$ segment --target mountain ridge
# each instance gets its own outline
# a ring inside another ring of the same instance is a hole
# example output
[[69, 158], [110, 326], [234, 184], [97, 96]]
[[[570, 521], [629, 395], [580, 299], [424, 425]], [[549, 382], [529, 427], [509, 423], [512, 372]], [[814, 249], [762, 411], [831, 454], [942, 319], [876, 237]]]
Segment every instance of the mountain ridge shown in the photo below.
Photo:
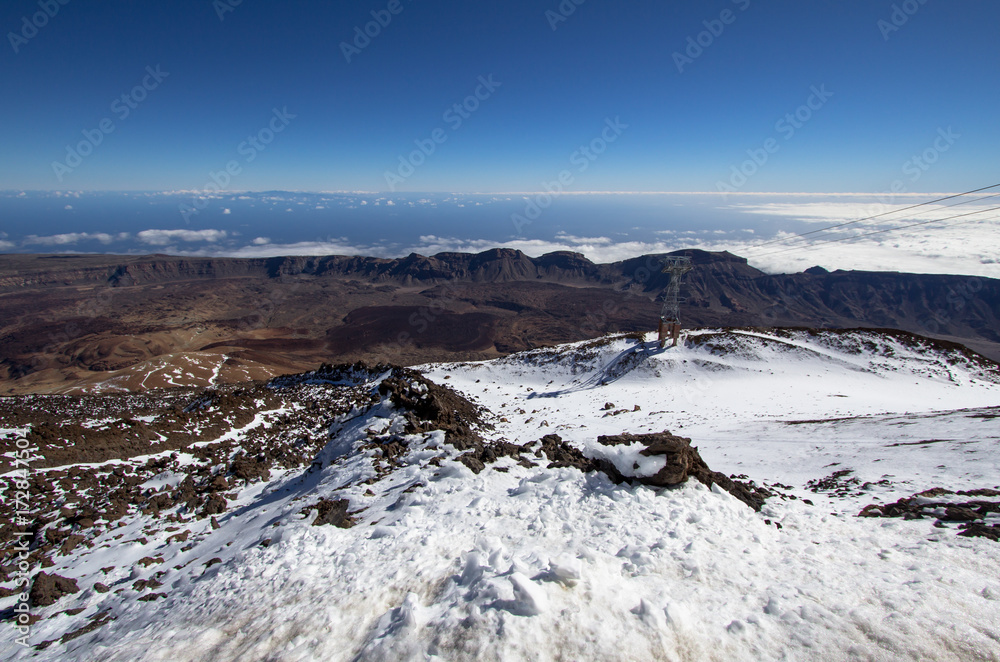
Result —
[[[314, 367], [323, 362], [384, 360], [409, 365], [431, 361], [487, 359], [534, 347], [589, 338], [615, 331], [642, 331], [655, 328], [669, 275], [659, 271], [664, 254], [650, 254], [610, 263], [594, 263], [581, 254], [562, 250], [533, 258], [516, 249], [498, 248], [475, 254], [451, 252], [393, 258], [354, 256], [302, 256], [255, 258], [77, 255], [0, 255], [0, 303], [8, 313], [0, 323], [0, 387], [10, 392], [45, 392], [113, 377], [112, 372], [133, 367], [135, 374], [122, 381], [144, 387], [176, 383], [165, 378], [146, 383], [139, 375], [161, 365], [223, 381], [257, 378]], [[686, 326], [869, 328], [895, 328], [964, 344], [991, 358], [1000, 359], [1000, 280], [965, 276], [814, 269], [792, 274], [767, 274], [734, 254], [690, 249], [669, 253], [690, 255], [696, 268], [682, 282], [682, 320]], [[195, 361], [201, 368], [177, 367]]]

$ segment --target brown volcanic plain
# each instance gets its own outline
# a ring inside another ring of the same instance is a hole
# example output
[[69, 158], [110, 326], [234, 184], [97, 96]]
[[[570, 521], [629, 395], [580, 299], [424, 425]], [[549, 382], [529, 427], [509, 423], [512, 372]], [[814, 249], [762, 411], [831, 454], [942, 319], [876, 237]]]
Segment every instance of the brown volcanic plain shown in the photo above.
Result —
[[[91, 255], [0, 255], [0, 393], [85, 393], [236, 382], [313, 369], [323, 363], [363, 361], [411, 365], [425, 362], [488, 359], [530, 348], [590, 338], [616, 331], [655, 330], [667, 276], [658, 271], [663, 255], [649, 255], [609, 264], [595, 264], [577, 253], [559, 252], [532, 258], [512, 249], [496, 249], [475, 255], [454, 253], [392, 259], [338, 256], [257, 258], [253, 259]], [[961, 343], [994, 359], [1000, 359], [1000, 281], [973, 277], [811, 269], [804, 273], [768, 275], [732, 254], [688, 250], [697, 268], [685, 278], [683, 316], [687, 326], [733, 326], [880, 327], [901, 329]]]

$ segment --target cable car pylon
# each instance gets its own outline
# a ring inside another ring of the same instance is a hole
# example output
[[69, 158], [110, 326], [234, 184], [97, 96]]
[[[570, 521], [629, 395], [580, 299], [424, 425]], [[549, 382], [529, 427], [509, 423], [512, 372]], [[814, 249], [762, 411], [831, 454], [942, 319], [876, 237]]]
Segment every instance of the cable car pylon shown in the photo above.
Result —
[[693, 269], [691, 258], [687, 256], [667, 256], [664, 260], [662, 272], [670, 274], [670, 279], [664, 295], [664, 301], [659, 320], [658, 337], [659, 346], [663, 348], [668, 338], [672, 338], [672, 346], [677, 346], [680, 333], [680, 304], [685, 300], [679, 296], [682, 276]]

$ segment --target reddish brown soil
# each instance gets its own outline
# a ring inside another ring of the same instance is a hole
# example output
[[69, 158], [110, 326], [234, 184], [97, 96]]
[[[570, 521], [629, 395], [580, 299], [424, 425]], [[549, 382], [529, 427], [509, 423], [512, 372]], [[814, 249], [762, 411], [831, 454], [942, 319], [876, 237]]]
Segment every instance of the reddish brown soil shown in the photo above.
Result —
[[[240, 382], [311, 369], [324, 362], [385, 361], [406, 365], [435, 361], [487, 359], [530, 348], [596, 337], [607, 333], [655, 330], [667, 276], [659, 272], [660, 256], [644, 256], [612, 264], [593, 264], [578, 254], [555, 253], [535, 259], [513, 250], [499, 249], [473, 255], [452, 253], [429, 257], [414, 255], [398, 260], [334, 256], [255, 259], [106, 256], [0, 255], [0, 393], [80, 393]], [[766, 275], [731, 254], [690, 251], [696, 268], [684, 281], [686, 325], [737, 326], [890, 327], [962, 342], [992, 358], [1000, 358], [1000, 281], [954, 276], [849, 272]]]

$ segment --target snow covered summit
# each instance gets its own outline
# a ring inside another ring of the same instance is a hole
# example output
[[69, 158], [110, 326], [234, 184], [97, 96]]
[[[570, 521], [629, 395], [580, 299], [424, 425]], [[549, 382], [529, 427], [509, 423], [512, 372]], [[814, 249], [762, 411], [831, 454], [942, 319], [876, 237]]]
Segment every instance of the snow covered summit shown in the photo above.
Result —
[[[161, 660], [634, 659], [638, 660], [881, 659], [997, 659], [1000, 636], [1000, 544], [990, 537], [1000, 519], [1000, 376], [996, 365], [963, 349], [899, 332], [707, 329], [688, 332], [680, 347], [661, 349], [648, 336], [620, 336], [530, 351], [490, 362], [424, 365], [418, 372], [385, 366], [337, 367], [245, 386], [130, 396], [18, 398], [8, 404], [46, 421], [36, 426], [5, 409], [6, 433], [32, 440], [45, 458], [66, 458], [70, 439], [87, 464], [40, 460], [28, 477], [37, 514], [32, 530], [32, 574], [46, 573], [31, 603], [30, 648], [20, 647], [14, 627], [0, 629], [4, 659]], [[719, 479], [661, 487], [670, 453], [680, 453], [688, 437]], [[726, 490], [725, 479], [763, 499], [758, 512]], [[20, 598], [14, 592], [0, 601], [9, 619]], [[6, 588], [17, 586], [9, 560]], [[7, 473], [5, 502], [17, 476]]]

